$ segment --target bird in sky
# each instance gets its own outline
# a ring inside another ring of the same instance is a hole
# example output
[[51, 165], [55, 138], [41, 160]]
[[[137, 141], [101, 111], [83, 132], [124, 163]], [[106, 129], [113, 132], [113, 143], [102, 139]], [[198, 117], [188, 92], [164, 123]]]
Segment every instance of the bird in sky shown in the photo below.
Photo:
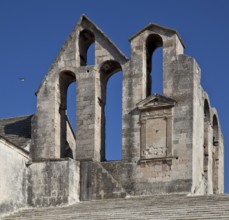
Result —
[[19, 80], [22, 82], [26, 81], [25, 80], [25, 78], [23, 77], [19, 77]]

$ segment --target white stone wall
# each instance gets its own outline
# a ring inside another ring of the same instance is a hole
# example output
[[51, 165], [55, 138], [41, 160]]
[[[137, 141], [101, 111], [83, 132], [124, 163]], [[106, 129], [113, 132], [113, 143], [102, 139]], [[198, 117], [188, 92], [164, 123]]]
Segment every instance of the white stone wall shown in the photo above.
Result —
[[26, 162], [29, 160], [27, 155], [25, 153], [3, 139], [0, 138], [0, 215], [13, 211], [26, 206], [27, 200], [27, 186], [26, 177], [27, 173], [26, 168]]
[[193, 162], [192, 163], [192, 173], [193, 177], [192, 182], [192, 193], [197, 194], [204, 194], [205, 190], [204, 184], [205, 180], [203, 170], [203, 163], [204, 157], [203, 159], [204, 143], [204, 102], [202, 99], [202, 91], [200, 88], [200, 80], [201, 74], [200, 69], [197, 63], [195, 61], [194, 65], [194, 69], [193, 74], [194, 74], [193, 91], [193, 133], [192, 137], [193, 141], [192, 158]]

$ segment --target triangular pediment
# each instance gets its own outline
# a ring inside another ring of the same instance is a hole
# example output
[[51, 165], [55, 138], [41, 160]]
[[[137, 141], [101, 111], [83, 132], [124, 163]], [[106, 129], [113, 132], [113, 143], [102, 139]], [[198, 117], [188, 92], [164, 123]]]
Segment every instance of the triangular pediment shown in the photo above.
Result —
[[[70, 70], [75, 68], [79, 68], [82, 66], [86, 66], [87, 64], [82, 65], [80, 61], [83, 57], [81, 53], [79, 48], [80, 40], [80, 33], [84, 31], [87, 32], [83, 38], [82, 36], [82, 41], [89, 42], [89, 45], [93, 41], [97, 45], [95, 49], [95, 65], [100, 65], [100, 63], [96, 63], [97, 58], [99, 53], [103, 55], [103, 60], [115, 60], [121, 64], [127, 63], [128, 59], [115, 45], [104, 33], [100, 28], [93, 23], [86, 15], [82, 15], [78, 22], [74, 28], [61, 48], [56, 58], [52, 64], [45, 77], [38, 89], [36, 93], [37, 95], [40, 89], [46, 80], [47, 76], [53, 74], [59, 73], [58, 70]], [[88, 38], [92, 37], [90, 35], [91, 33], [93, 36], [93, 40]], [[85, 47], [88, 46], [86, 42]], [[89, 48], [85, 49], [86, 50]]]
[[[74, 61], [72, 60], [77, 60], [77, 55], [80, 56], [77, 52], [80, 49], [75, 46], [79, 44], [79, 36], [81, 31], [83, 30], [87, 30], [94, 35], [94, 41], [99, 43], [101, 47], [105, 49], [111, 56], [116, 57], [119, 62], [122, 63], [128, 61], [128, 59], [115, 45], [104, 33], [101, 29], [92, 22], [87, 16], [83, 15], [82, 15], [78, 22], [71, 33], [69, 35], [67, 39], [61, 49], [56, 59], [53, 64], [54, 65], [58, 60], [63, 59], [66, 63], [66, 59], [69, 60]], [[80, 64], [76, 63], [76, 67]], [[88, 39], [83, 39], [86, 40]]]
[[141, 111], [141, 109], [156, 108], [167, 107], [171, 107], [175, 105], [176, 103], [176, 101], [172, 99], [165, 96], [163, 96], [158, 94], [154, 94], [141, 101], [137, 104], [137, 106]]
[[158, 34], [170, 37], [170, 36], [175, 35], [177, 35], [181, 42], [184, 48], [185, 48], [185, 45], [182, 40], [179, 34], [176, 30], [170, 28], [155, 24], [156, 23], [151, 23], [149, 24], [135, 34], [129, 38], [129, 41], [131, 41], [137, 37], [142, 33], [148, 30], [154, 32], [156, 34]]
[[[74, 59], [78, 58], [74, 57], [77, 52], [73, 50], [77, 49], [79, 48], [75, 48], [73, 45], [78, 45], [79, 37], [80, 32], [83, 30], [87, 30], [91, 32], [94, 36], [95, 37], [94, 41], [97, 42], [110, 53], [114, 56], [118, 57], [121, 63], [122, 62], [126, 62], [128, 59], [116, 46], [104, 33], [101, 29], [92, 22], [86, 15], [82, 15], [73, 30], [69, 35], [67, 39], [61, 49], [57, 57], [58, 60], [64, 53], [70, 54], [74, 54], [74, 56], [70, 58]], [[75, 43], [71, 44], [71, 42]]]

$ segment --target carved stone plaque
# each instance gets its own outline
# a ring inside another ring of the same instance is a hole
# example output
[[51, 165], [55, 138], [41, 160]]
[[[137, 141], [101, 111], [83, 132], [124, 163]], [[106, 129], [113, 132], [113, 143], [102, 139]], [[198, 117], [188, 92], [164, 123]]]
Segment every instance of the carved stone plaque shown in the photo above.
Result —
[[165, 118], [155, 118], [153, 119], [148, 119], [146, 122], [146, 139], [145, 148], [142, 153], [145, 158], [151, 158], [162, 157], [166, 156], [166, 140], [167, 142], [166, 126], [167, 122]]

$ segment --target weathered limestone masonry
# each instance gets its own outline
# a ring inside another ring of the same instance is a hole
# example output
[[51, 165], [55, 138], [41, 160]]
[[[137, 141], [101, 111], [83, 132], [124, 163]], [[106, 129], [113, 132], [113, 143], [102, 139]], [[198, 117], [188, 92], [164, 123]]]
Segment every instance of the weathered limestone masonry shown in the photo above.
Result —
[[0, 192], [0, 214], [7, 213], [16, 210], [20, 208], [26, 207], [27, 203], [27, 174], [28, 170], [26, 168], [26, 163], [29, 159], [28, 151], [27, 153], [22, 149], [17, 148], [15, 145], [0, 136]]
[[[40, 86], [37, 92], [37, 110], [35, 115], [26, 117], [0, 120], [0, 178], [0, 201], [1, 213], [5, 213], [21, 207], [32, 206], [54, 206], [64, 204], [69, 204], [80, 201], [141, 195], [176, 193], [183, 193], [193, 195], [224, 193], [224, 145], [217, 112], [211, 105], [207, 94], [200, 85], [201, 71], [195, 60], [183, 53], [184, 45], [178, 33], [174, 30], [153, 24], [148, 25], [129, 39], [131, 48], [131, 55], [130, 60], [106, 37], [104, 33], [85, 16], [82, 16], [59, 53]], [[106, 89], [109, 78], [119, 70], [123, 71], [122, 92], [122, 161], [105, 161], [105, 129], [106, 123], [104, 110], [106, 103]], [[160, 46], [163, 51], [163, 94], [154, 94], [151, 81], [153, 80], [151, 61], [154, 52]], [[76, 111], [77, 131], [75, 135], [66, 114], [67, 106], [67, 95], [69, 84], [77, 82], [76, 97]], [[95, 46], [95, 65], [87, 65], [87, 50], [93, 42]], [[16, 128], [24, 129], [26, 124], [27, 137], [23, 130], [19, 132]], [[8, 181], [15, 184], [7, 185]], [[8, 157], [14, 158], [9, 161]]]

